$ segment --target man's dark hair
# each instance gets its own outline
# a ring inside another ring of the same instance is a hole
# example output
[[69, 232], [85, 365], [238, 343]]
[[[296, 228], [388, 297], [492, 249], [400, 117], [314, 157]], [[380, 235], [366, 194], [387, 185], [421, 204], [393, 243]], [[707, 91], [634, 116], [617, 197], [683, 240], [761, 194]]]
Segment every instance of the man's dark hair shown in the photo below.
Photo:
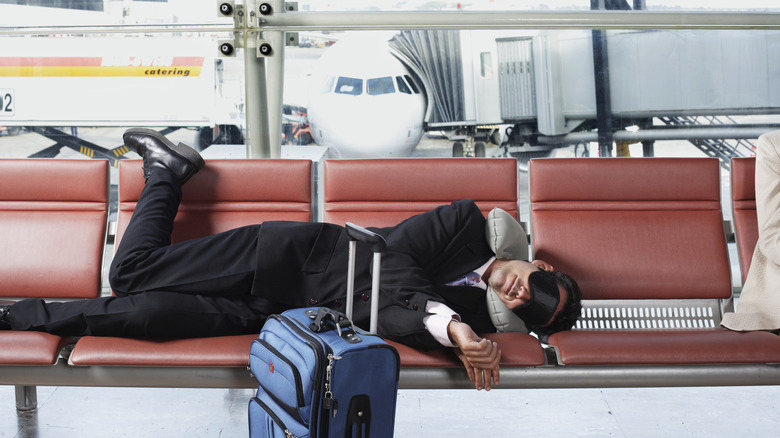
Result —
[[582, 305], [581, 301], [582, 297], [579, 287], [574, 279], [568, 275], [558, 271], [551, 273], [555, 282], [567, 291], [568, 299], [566, 303], [559, 314], [550, 325], [544, 327], [532, 325], [528, 328], [541, 337], [546, 337], [554, 333], [571, 329], [576, 323], [581, 314], [582, 309]]

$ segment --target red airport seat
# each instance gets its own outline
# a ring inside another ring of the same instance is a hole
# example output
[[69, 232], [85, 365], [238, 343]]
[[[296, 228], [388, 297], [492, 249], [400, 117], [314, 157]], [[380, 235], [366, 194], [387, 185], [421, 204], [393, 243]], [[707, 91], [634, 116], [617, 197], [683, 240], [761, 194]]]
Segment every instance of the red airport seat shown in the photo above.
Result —
[[753, 253], [758, 239], [758, 227], [755, 194], [755, 157], [747, 157], [745, 158], [732, 158], [731, 163], [731, 186], [733, 221], [739, 260], [742, 274], [742, 282], [746, 279], [751, 262]]
[[[270, 160], [208, 160], [205, 168], [196, 175], [184, 186], [183, 200], [174, 224], [173, 238], [174, 242], [219, 232], [241, 226], [254, 224], [269, 220], [311, 221], [311, 160]], [[82, 337], [76, 345], [70, 357], [70, 362], [75, 365], [135, 366], [246, 367], [249, 359], [248, 350], [256, 334], [192, 339], [160, 340], [101, 337]], [[121, 161], [120, 166], [117, 244], [126, 228], [144, 184], [140, 161]]]
[[518, 219], [517, 194], [517, 165], [515, 159], [465, 158], [418, 158], [412, 159], [378, 159], [326, 160], [324, 166], [324, 221], [343, 225], [348, 221], [363, 226], [392, 226], [411, 216], [428, 211], [440, 205], [467, 198], [473, 199], [486, 215], [493, 207], [500, 207]]
[[[236, 160], [208, 160], [206, 166], [183, 187], [183, 200], [176, 218], [172, 238], [173, 242], [187, 240], [269, 220], [287, 220], [308, 222], [312, 220], [311, 173], [311, 162], [307, 160]], [[144, 185], [140, 160], [120, 161], [119, 192], [119, 201], [117, 223], [117, 245], [123, 235]]]
[[[4, 243], [0, 258], [0, 298], [24, 298], [73, 299], [98, 297], [100, 293], [103, 252], [107, 227], [108, 205], [108, 162], [103, 160], [22, 159], [2, 159], [0, 163], [0, 242]], [[45, 333], [0, 331], [0, 365], [51, 365], [57, 362], [61, 348], [72, 340]]]
[[616, 158], [578, 159], [532, 159], [530, 170], [532, 241], [535, 258], [544, 260], [573, 277], [581, 288], [585, 306], [583, 319], [575, 330], [553, 334], [548, 341], [558, 352], [560, 363], [566, 365], [606, 365], [780, 363], [780, 338], [764, 332], [738, 333], [719, 328], [720, 304], [731, 299], [730, 266], [722, 223], [720, 199], [720, 175], [718, 159], [705, 158]]
[[[535, 337], [522, 333], [488, 333], [481, 336], [497, 343], [501, 349], [501, 356], [500, 367], [531, 367], [545, 365], [545, 355], [538, 341]], [[401, 367], [424, 368], [462, 368], [463, 364], [451, 351], [443, 350], [420, 351], [404, 345], [388, 341], [392, 345], [398, 350], [401, 361]]]
[[[515, 159], [471, 159], [439, 158], [435, 159], [377, 159], [327, 160], [324, 166], [324, 221], [339, 224], [350, 222], [363, 226], [392, 226], [407, 218], [459, 199], [473, 199], [485, 215], [495, 207], [501, 208], [517, 218], [517, 165]], [[542, 366], [545, 362], [544, 353], [537, 339], [524, 333], [499, 333], [484, 335], [498, 342], [502, 351], [501, 366]], [[461, 361], [448, 350], [419, 351], [401, 344], [392, 343], [399, 351], [402, 368], [463, 368]]]

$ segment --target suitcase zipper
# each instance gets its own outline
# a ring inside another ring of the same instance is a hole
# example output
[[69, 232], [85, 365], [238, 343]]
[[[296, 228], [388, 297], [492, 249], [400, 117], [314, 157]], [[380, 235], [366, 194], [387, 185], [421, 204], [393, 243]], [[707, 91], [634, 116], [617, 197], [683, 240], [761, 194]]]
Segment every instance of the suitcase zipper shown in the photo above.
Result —
[[256, 341], [258, 342], [271, 352], [274, 355], [287, 364], [290, 368], [292, 372], [295, 383], [296, 391], [297, 395], [298, 407], [302, 407], [305, 403], [302, 386], [302, 381], [300, 373], [293, 363], [287, 358], [282, 355], [279, 351], [266, 341], [263, 339], [257, 339]]
[[331, 353], [329, 353], [327, 357], [328, 361], [326, 368], [326, 375], [324, 383], [325, 394], [324, 396], [323, 405], [325, 409], [332, 411], [332, 416], [335, 418], [337, 414], [338, 408], [337, 400], [332, 396], [331, 385], [333, 365], [336, 360], [340, 360], [342, 356], [336, 356]]
[[253, 399], [271, 418], [283, 431], [286, 438], [298, 438], [293, 434], [292, 434], [282, 420], [261, 400], [257, 397], [253, 397]]

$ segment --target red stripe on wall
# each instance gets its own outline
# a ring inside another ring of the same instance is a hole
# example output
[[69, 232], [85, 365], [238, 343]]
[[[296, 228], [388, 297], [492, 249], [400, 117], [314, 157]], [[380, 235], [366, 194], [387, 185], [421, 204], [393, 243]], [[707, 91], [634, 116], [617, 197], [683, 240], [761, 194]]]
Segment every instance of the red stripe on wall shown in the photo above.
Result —
[[0, 57], [0, 66], [27, 67], [32, 67], [37, 66], [41, 67], [56, 66], [100, 66], [102, 61], [102, 57]]
[[178, 57], [178, 56], [173, 58], [172, 65], [170, 66], [202, 66], [205, 58], [203, 57], [184, 57], [186, 56]]

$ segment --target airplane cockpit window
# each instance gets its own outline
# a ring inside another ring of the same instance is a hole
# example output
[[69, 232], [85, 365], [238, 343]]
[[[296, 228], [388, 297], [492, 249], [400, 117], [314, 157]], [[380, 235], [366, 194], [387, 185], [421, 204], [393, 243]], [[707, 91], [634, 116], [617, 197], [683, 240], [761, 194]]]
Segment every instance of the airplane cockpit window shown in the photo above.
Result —
[[367, 79], [367, 85], [368, 89], [367, 91], [369, 95], [375, 95], [390, 94], [395, 92], [395, 88], [393, 84], [393, 80], [392, 77], [383, 77], [379, 78]]
[[396, 79], [397, 84], [399, 92], [406, 94], [412, 94], [412, 93], [409, 87], [401, 76], [397, 76]]
[[340, 94], [346, 94], [356, 96], [362, 94], [363, 80], [361, 79], [346, 77], [339, 77], [337, 83], [335, 90], [335, 93]]
[[335, 79], [333, 76], [329, 76], [323, 83], [321, 88], [320, 91], [321, 94], [325, 94], [331, 91]]
[[412, 78], [408, 75], [404, 75], [404, 77], [414, 93], [414, 94], [418, 94], [421, 92], [420, 91], [417, 85]]

